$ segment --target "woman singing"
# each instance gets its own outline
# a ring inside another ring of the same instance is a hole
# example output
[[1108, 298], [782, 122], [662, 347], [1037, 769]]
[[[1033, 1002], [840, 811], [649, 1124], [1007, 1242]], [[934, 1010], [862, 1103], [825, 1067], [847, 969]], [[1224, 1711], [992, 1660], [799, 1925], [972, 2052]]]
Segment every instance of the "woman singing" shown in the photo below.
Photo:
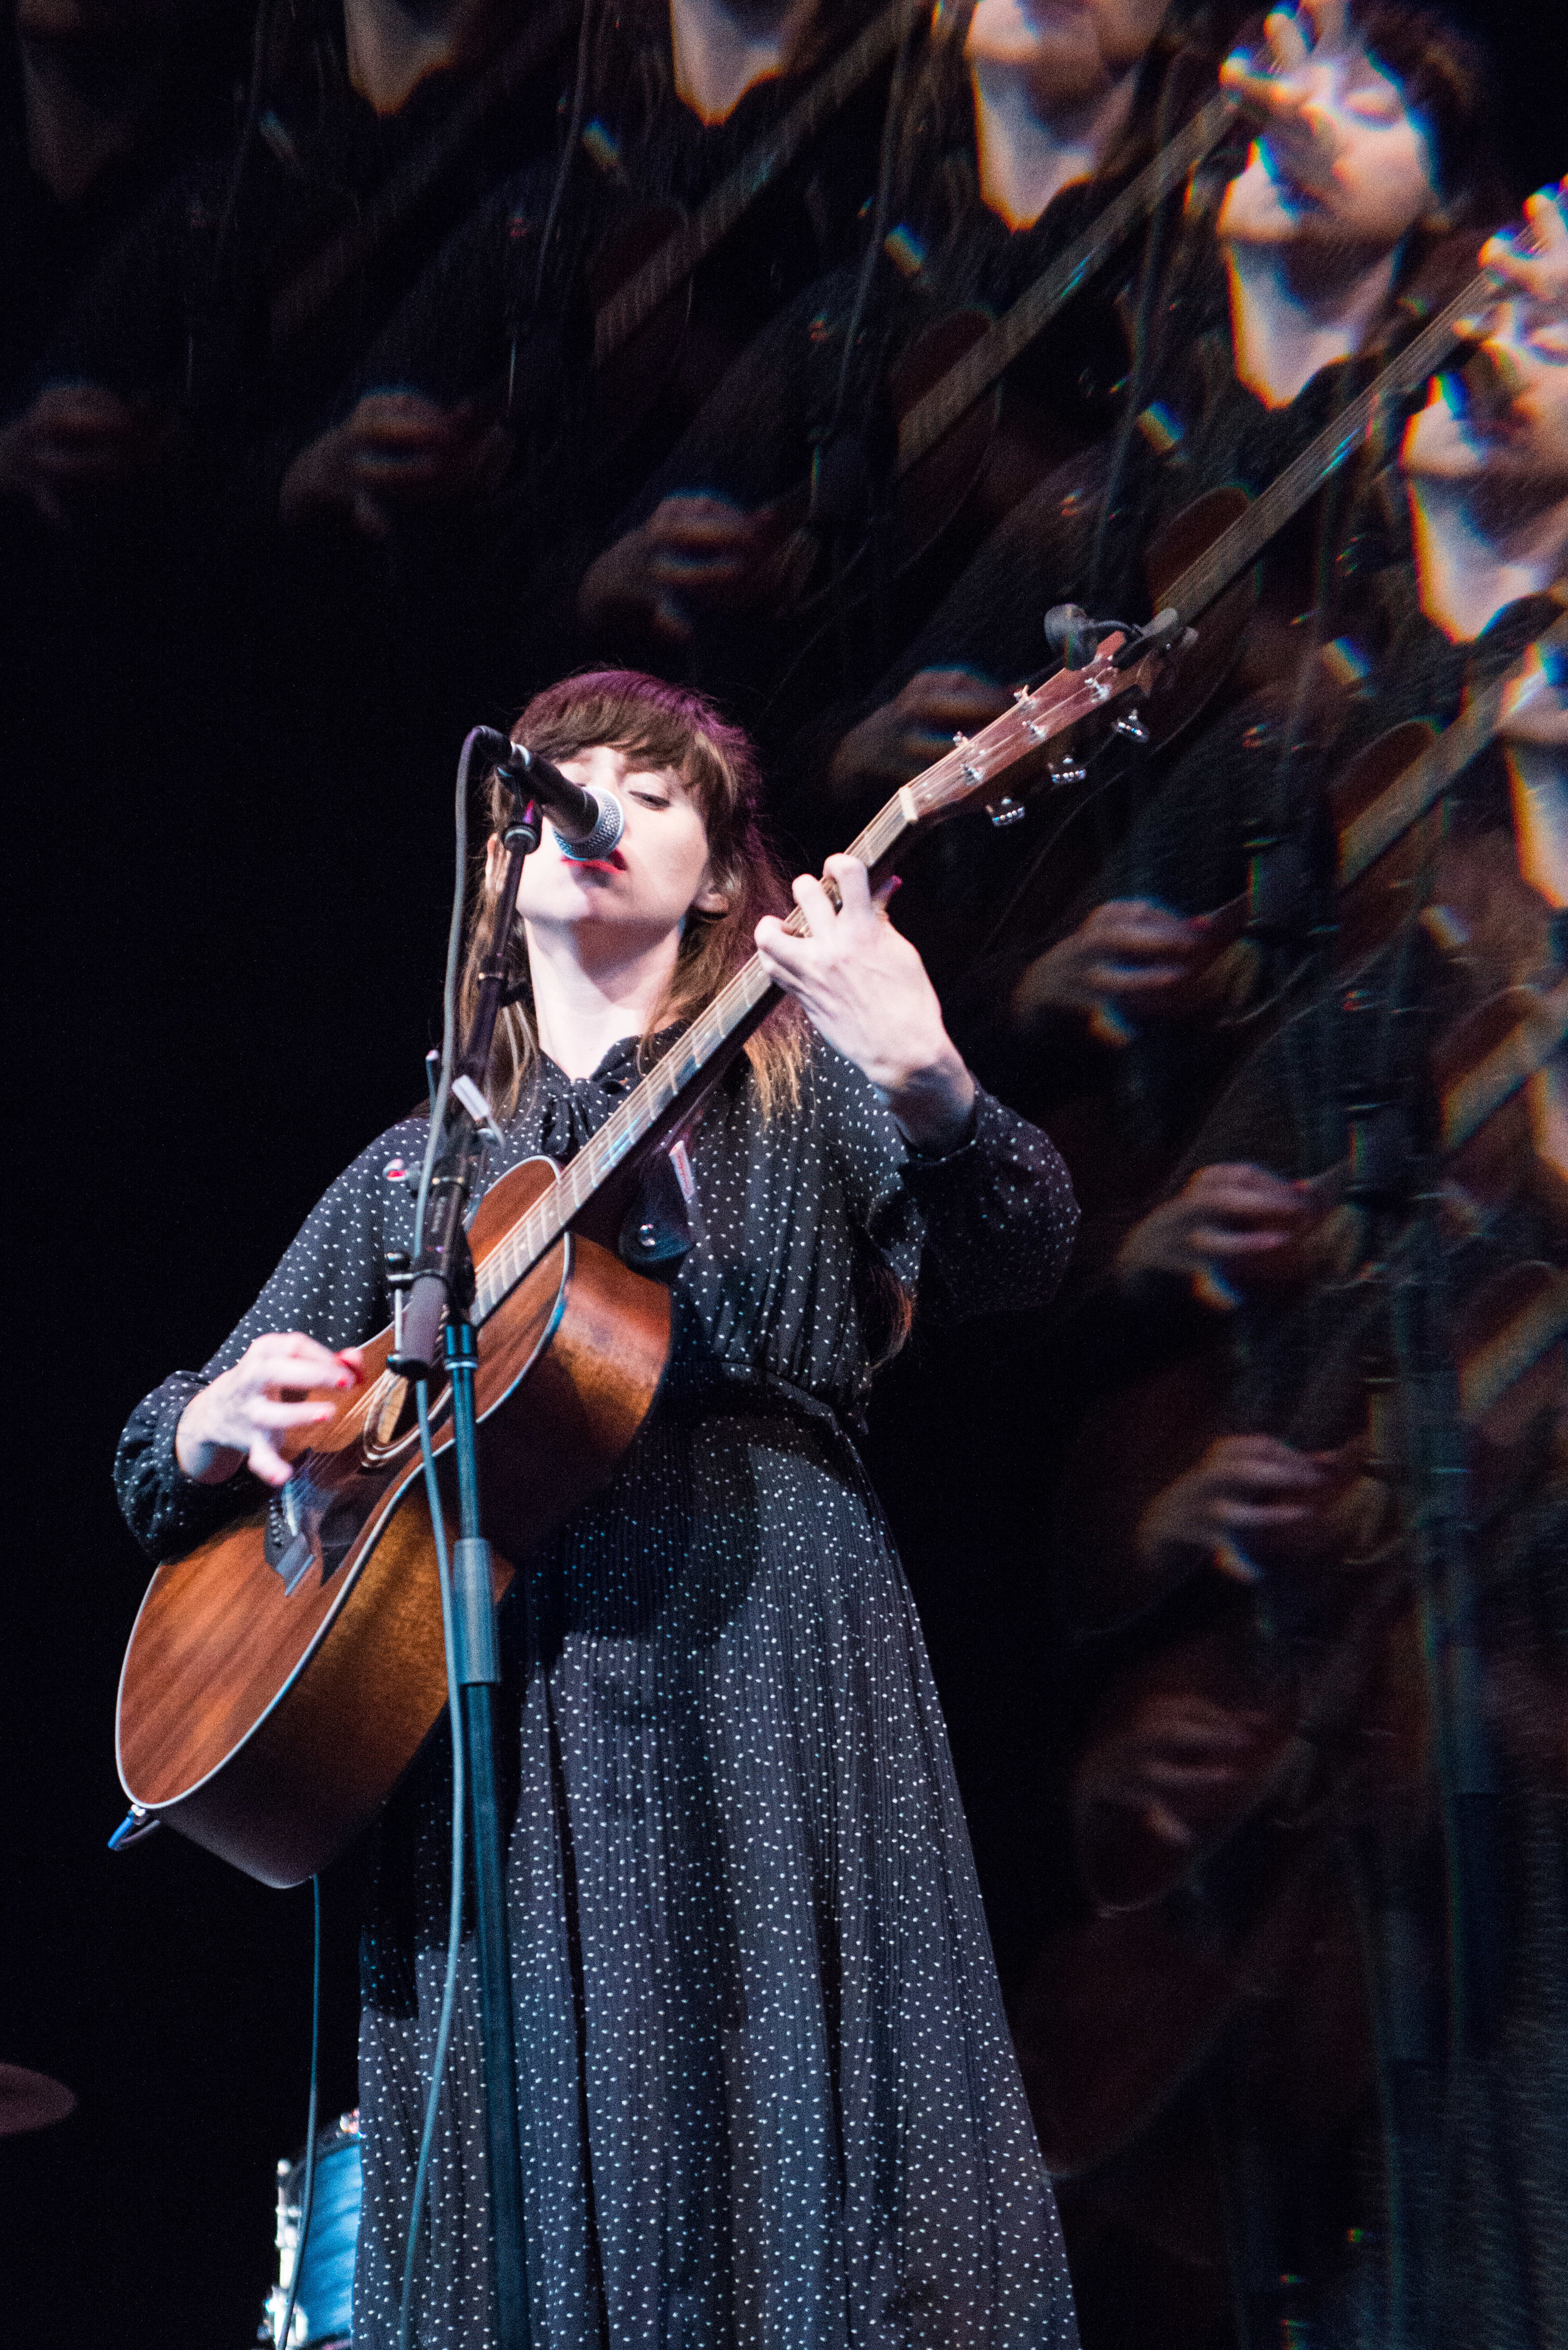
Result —
[[[695, 694], [620, 671], [568, 680], [529, 704], [518, 737], [624, 802], [626, 833], [607, 862], [573, 862], [550, 831], [523, 872], [516, 962], [528, 991], [498, 1034], [489, 1087], [504, 1132], [491, 1180], [529, 1155], [570, 1159], [660, 1049], [755, 949], [786, 994], [701, 1120], [691, 1149], [701, 1225], [674, 1286], [675, 1339], [660, 1398], [614, 1479], [519, 1566], [501, 1618], [508, 1652], [501, 1762], [512, 1808], [507, 1856], [531, 2308], [541, 2350], [1056, 2349], [1076, 2339], [1057, 2222], [1008, 2038], [944, 1731], [909, 1590], [849, 1436], [874, 1365], [901, 1336], [913, 1298], [946, 1315], [1041, 1303], [1059, 1280], [1076, 1211], [1051, 1142], [977, 1088], [947, 1035], [926, 972], [850, 858], [831, 861], [840, 906], [811, 878], [794, 883], [809, 934], [784, 933], [781, 881], [758, 829], [759, 781], [747, 741]], [[280, 1435], [321, 1415], [297, 1390], [358, 1379], [359, 1347], [389, 1319], [383, 1253], [410, 1244], [413, 1204], [389, 1168], [420, 1160], [423, 1119], [386, 1132], [327, 1191], [247, 1316], [201, 1374], [175, 1372], [131, 1415], [118, 1465], [125, 1513], [154, 1556], [178, 1555], [287, 1478]], [[355, 2290], [355, 2342], [390, 2350], [444, 1960], [452, 1752], [433, 1738], [380, 1820], [364, 1939], [360, 2082], [366, 2191]], [[417, 2290], [415, 2338], [429, 2350], [472, 2350], [493, 2338], [474, 1952], [467, 1944]], [[483, 891], [491, 903], [504, 866], [493, 838]]]

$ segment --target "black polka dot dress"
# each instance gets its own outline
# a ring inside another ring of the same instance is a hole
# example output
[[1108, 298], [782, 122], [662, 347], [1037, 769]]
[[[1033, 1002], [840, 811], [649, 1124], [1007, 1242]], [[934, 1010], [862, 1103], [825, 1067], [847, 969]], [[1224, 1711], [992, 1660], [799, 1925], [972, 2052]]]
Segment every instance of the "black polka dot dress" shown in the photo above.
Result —
[[[707, 1115], [691, 1149], [701, 1228], [675, 1286], [675, 1345], [661, 1397], [614, 1479], [522, 1566], [503, 1612], [507, 1663], [500, 1712], [529, 2282], [538, 2350], [1041, 2350], [1077, 2340], [1058, 2225], [1008, 2036], [942, 1723], [909, 1592], [849, 1437], [897, 1284], [917, 1288], [923, 1316], [1039, 1304], [1057, 1284], [1075, 1219], [1064, 1167], [1045, 1137], [981, 1094], [969, 1139], [942, 1159], [912, 1153], [860, 1073], [815, 1042], [798, 1109], [762, 1120], [745, 1066]], [[444, 1964], [452, 1758], [443, 1723], [379, 1822], [362, 1950], [361, 2100], [365, 2195], [355, 2287], [355, 2342], [390, 2350]], [[411, 1120], [386, 1134], [329, 1189], [247, 1317], [202, 1374], [174, 1374], [131, 1416], [117, 1471], [127, 1517], [155, 1555], [181, 1552], [252, 1497], [252, 1482], [197, 1489], [173, 1463], [173, 1430], [188, 1398], [265, 1329], [301, 1328], [335, 1346], [365, 1339], [386, 1323], [382, 1250], [408, 1243], [423, 1125]], [[494, 2336], [474, 1950], [466, 1943], [418, 2277], [413, 2338], [427, 2350], [482, 2350]], [[564, 1160], [612, 1111], [638, 1074], [630, 1042], [577, 1083], [543, 1063], [489, 1174], [541, 1151]]]

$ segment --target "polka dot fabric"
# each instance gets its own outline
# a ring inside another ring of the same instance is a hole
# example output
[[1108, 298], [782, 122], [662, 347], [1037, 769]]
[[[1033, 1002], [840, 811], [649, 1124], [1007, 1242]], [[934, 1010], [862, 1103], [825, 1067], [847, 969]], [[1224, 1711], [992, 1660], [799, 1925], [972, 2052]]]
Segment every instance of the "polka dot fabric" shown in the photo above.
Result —
[[[1075, 1218], [1064, 1170], [1046, 1138], [982, 1095], [968, 1142], [940, 1160], [912, 1154], [859, 1072], [816, 1043], [798, 1111], [763, 1124], [743, 1072], [710, 1110], [692, 1149], [701, 1229], [676, 1284], [676, 1343], [660, 1401], [612, 1482], [524, 1565], [503, 1613], [507, 1886], [518, 2035], [529, 2282], [539, 2350], [816, 2350], [852, 2345], [1000, 2350], [1076, 2343], [1061, 2238], [1008, 2037], [941, 1720], [910, 1596], [847, 1434], [886, 1327], [889, 1272], [939, 1315], [1042, 1302], [1058, 1281]], [[366, 2190], [356, 2284], [355, 2342], [389, 2350], [443, 1962], [451, 1761], [443, 1725], [379, 1825], [362, 1955], [361, 2102]], [[422, 1128], [410, 1121], [380, 1139], [327, 1192], [248, 1317], [202, 1374], [177, 1374], [138, 1408], [122, 1440], [119, 1479], [128, 1518], [155, 1554], [187, 1547], [249, 1492], [192, 1488], [172, 1463], [172, 1430], [189, 1395], [264, 1329], [297, 1326], [343, 1345], [384, 1323], [380, 1251], [407, 1240], [412, 1203], [386, 1166], [418, 1163]], [[414, 2329], [426, 2350], [480, 2350], [494, 2337], [473, 1952], [465, 1944]], [[545, 1063], [490, 1172], [539, 1150], [565, 1159], [607, 1117], [637, 1074], [629, 1044], [576, 1084]]]

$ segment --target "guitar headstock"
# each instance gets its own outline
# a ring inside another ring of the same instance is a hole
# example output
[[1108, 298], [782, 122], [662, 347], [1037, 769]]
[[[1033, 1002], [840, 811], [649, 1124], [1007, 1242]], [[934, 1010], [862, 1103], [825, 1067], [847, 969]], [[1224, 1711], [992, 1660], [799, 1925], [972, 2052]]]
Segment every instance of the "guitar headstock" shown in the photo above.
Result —
[[932, 824], [992, 796], [1003, 778], [1035, 758], [1079, 721], [1095, 713], [1130, 691], [1147, 688], [1165, 648], [1163, 639], [1151, 638], [1147, 652], [1120, 667], [1117, 660], [1134, 639], [1119, 629], [1105, 638], [1081, 669], [1063, 669], [1031, 691], [1019, 691], [1011, 708], [975, 736], [956, 738], [954, 749], [903, 787], [897, 799], [907, 826]]

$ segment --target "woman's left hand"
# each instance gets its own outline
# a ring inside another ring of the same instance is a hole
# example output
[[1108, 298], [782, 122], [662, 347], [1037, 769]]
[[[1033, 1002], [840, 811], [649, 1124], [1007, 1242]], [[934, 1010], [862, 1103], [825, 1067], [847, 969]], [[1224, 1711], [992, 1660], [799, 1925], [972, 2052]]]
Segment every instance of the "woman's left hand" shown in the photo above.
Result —
[[809, 875], [796, 878], [793, 891], [807, 924], [805, 936], [793, 936], [777, 917], [763, 917], [754, 934], [759, 957], [769, 977], [795, 997], [827, 1042], [860, 1067], [882, 1096], [905, 1136], [917, 1149], [938, 1151], [959, 1142], [976, 1095], [973, 1080], [946, 1031], [936, 994], [917, 950], [887, 920], [886, 906], [897, 881], [871, 893], [867, 868], [855, 858], [836, 854], [824, 868], [839, 893], [836, 908], [823, 883]]

